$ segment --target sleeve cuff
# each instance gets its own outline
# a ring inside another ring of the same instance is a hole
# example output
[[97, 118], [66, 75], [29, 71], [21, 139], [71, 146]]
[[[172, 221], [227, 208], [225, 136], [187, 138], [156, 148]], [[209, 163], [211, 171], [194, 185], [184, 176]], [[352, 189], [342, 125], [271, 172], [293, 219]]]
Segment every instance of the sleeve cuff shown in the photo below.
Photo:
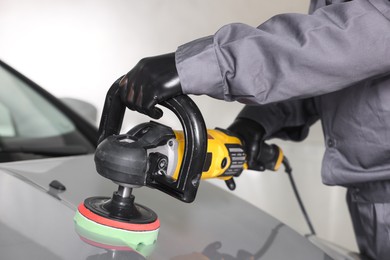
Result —
[[213, 40], [213, 36], [210, 36], [201, 38], [178, 47], [175, 57], [176, 57], [176, 65], [182, 88], [184, 94], [207, 95], [217, 99], [224, 99], [224, 88], [223, 79], [214, 48]]

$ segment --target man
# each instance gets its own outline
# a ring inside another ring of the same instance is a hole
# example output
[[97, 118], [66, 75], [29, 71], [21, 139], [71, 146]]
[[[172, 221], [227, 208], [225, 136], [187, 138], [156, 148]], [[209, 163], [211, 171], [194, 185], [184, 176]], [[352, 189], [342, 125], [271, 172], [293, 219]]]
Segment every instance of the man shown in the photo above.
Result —
[[[301, 140], [306, 137], [309, 127], [318, 119], [322, 120], [326, 146], [322, 170], [322, 181], [328, 185], [340, 185], [348, 188], [347, 199], [359, 248], [362, 254], [372, 259], [390, 259], [390, 253], [390, 2], [386, 0], [356, 0], [352, 1], [312, 0], [309, 15], [295, 14], [285, 14], [277, 15], [256, 28], [243, 24], [232, 24], [224, 26], [215, 35], [199, 39], [179, 47], [175, 53], [143, 59], [120, 81], [123, 100], [129, 108], [159, 118], [163, 113], [154, 105], [175, 95], [184, 94], [206, 95], [228, 101], [237, 101], [247, 104], [229, 129], [244, 139], [247, 152], [252, 159], [249, 163], [250, 169], [259, 169], [255, 159], [260, 151], [260, 145], [263, 140], [275, 137], [296, 140]], [[260, 140], [253, 140], [251, 132], [261, 136]]]

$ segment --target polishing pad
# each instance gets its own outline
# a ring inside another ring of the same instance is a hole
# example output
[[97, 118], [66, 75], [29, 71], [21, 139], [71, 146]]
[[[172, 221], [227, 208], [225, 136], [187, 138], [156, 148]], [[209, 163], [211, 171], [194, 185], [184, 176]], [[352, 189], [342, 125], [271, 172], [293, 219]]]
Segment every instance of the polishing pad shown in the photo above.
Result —
[[[150, 218], [151, 222], [144, 221], [128, 220], [119, 220], [111, 217], [103, 216], [92, 211], [85, 206], [88, 199], [85, 202], [80, 204], [74, 218], [77, 232], [83, 240], [90, 244], [104, 248], [109, 248], [117, 250], [121, 250], [132, 249], [137, 251], [147, 257], [153, 250], [156, 243], [160, 224], [158, 219], [154, 212], [147, 208], [136, 203], [138, 209], [146, 210], [150, 214], [152, 211], [154, 217]], [[102, 201], [107, 198], [93, 198], [97, 201]]]

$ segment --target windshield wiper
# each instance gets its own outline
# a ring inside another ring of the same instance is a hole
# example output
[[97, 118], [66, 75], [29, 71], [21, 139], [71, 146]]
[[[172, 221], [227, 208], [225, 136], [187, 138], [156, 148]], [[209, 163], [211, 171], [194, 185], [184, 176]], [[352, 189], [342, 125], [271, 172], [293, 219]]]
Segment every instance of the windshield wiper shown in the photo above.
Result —
[[87, 154], [90, 152], [89, 151], [86, 147], [78, 145], [67, 145], [69, 146], [47, 147], [30, 147], [26, 146], [10, 147], [0, 147], [0, 153], [26, 153], [46, 156], [57, 157], [61, 156], [80, 155]]

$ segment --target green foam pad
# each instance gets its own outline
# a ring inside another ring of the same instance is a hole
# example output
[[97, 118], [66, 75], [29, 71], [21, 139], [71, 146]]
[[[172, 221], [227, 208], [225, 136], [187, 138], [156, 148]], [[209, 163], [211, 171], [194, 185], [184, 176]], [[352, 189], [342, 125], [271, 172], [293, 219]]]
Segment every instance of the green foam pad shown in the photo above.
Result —
[[158, 229], [151, 231], [130, 231], [111, 227], [100, 224], [90, 220], [77, 211], [74, 219], [76, 231], [80, 236], [97, 243], [115, 247], [128, 247], [138, 252], [144, 256], [149, 256], [152, 252], [155, 246], [157, 239], [158, 233]]

